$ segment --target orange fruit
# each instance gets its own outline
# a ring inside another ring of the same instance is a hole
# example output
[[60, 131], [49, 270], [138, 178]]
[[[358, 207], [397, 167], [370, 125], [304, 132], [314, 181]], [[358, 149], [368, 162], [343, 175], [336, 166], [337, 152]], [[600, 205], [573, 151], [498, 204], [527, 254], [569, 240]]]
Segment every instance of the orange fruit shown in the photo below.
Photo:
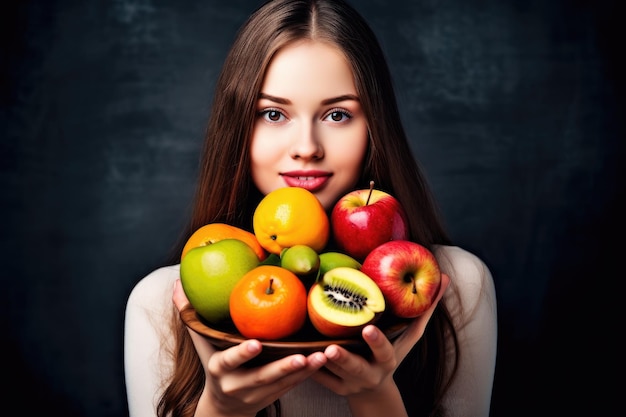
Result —
[[267, 256], [267, 253], [258, 241], [254, 234], [238, 227], [222, 223], [210, 223], [199, 228], [189, 237], [181, 253], [181, 261], [192, 248], [208, 245], [224, 239], [237, 239], [242, 241], [253, 249], [260, 261], [264, 260]]
[[296, 245], [306, 245], [319, 252], [323, 250], [328, 241], [330, 232], [329, 219], [322, 205], [313, 193], [303, 188], [297, 187], [283, 187], [275, 190], [267, 194], [258, 204], [253, 215], [253, 225], [254, 233], [262, 247], [271, 253], [280, 254], [283, 249]]
[[272, 265], [260, 265], [245, 274], [232, 289], [229, 300], [230, 315], [236, 328], [244, 337], [265, 340], [275, 340], [285, 338], [295, 333], [303, 327], [307, 316], [307, 293], [304, 285], [295, 274], [284, 268]]

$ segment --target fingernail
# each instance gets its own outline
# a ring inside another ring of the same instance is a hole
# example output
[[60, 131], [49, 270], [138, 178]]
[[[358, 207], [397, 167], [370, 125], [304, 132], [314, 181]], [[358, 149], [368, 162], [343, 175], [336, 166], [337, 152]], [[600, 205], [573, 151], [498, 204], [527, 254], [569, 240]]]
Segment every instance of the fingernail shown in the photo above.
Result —
[[339, 352], [336, 346], [332, 345], [326, 349], [325, 355], [329, 358], [332, 359], [337, 359], [339, 356]]
[[322, 365], [326, 362], [325, 358], [326, 359], [325, 355], [320, 352], [315, 352], [310, 358], [311, 363], [316, 366]]
[[260, 351], [261, 349], [261, 344], [255, 341], [249, 341], [247, 345], [247, 350], [251, 353], [256, 353]]
[[366, 326], [363, 331], [364, 337], [366, 337], [373, 341], [377, 340], [377, 339], [379, 335], [375, 328], [372, 326]]
[[302, 356], [297, 356], [293, 358], [292, 359], [292, 366], [299, 368], [303, 367], [305, 364], [304, 358], [300, 357]]

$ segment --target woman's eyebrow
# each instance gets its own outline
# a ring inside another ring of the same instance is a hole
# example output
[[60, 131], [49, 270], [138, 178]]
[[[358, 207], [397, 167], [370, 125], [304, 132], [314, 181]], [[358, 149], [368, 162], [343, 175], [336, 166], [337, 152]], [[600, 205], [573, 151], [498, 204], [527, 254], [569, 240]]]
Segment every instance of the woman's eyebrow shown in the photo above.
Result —
[[326, 99], [322, 101], [322, 104], [325, 105], [331, 104], [343, 101], [360, 101], [358, 97], [358, 96], [351, 94], [344, 94], [346, 95], [342, 95], [332, 98]]
[[259, 92], [259, 99], [266, 99], [272, 101], [276, 103], [287, 105], [291, 104], [291, 101], [287, 99], [266, 94], [261, 92], [260, 94]]
[[[327, 105], [343, 101], [360, 101], [357, 95], [350, 94], [341, 95], [336, 97], [329, 98], [322, 101], [322, 105]], [[287, 105], [291, 104], [291, 101], [285, 98], [274, 96], [260, 92], [259, 95], [259, 99], [266, 99], [272, 101], [276, 103]]]

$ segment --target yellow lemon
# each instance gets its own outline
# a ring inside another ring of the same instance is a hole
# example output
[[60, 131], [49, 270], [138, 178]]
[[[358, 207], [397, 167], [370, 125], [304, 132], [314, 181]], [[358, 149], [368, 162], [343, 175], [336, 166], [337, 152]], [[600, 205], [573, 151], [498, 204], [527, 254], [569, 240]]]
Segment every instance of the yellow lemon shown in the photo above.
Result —
[[297, 187], [286, 187], [277, 189], [267, 194], [260, 202], [256, 208], [253, 217], [253, 229], [259, 243], [267, 251], [274, 254], [280, 254], [283, 249], [296, 245], [306, 245], [319, 252], [323, 250], [328, 241], [330, 232], [330, 225], [328, 217], [322, 205], [313, 193], [303, 188]]

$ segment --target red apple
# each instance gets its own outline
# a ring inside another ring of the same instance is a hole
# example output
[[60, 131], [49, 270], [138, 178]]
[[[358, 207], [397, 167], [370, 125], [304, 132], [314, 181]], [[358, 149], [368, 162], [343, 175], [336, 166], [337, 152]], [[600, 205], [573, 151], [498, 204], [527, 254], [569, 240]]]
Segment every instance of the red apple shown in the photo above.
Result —
[[362, 189], [353, 191], [340, 198], [333, 208], [331, 215], [331, 224], [334, 237], [339, 250], [351, 256], [360, 262], [376, 247], [386, 242], [394, 240], [408, 240], [408, 223], [405, 212], [398, 200], [388, 193], [373, 188], [373, 181], [368, 189]]
[[441, 283], [441, 272], [437, 261], [432, 252], [425, 247], [417, 243], [405, 240], [394, 240], [383, 244], [371, 251], [364, 261], [361, 270], [379, 286], [392, 313], [401, 318], [411, 318], [419, 316], [431, 306], [439, 290]]

